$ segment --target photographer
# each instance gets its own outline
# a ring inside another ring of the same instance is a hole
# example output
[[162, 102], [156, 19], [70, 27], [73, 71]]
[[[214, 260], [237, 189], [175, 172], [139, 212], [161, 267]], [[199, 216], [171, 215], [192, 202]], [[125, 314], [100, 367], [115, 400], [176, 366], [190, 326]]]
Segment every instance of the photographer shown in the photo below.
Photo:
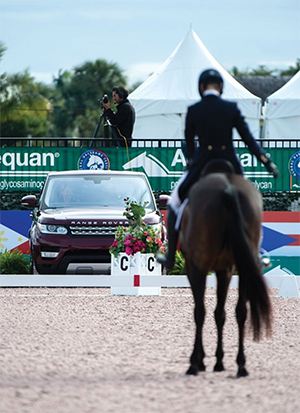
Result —
[[133, 107], [127, 98], [129, 93], [124, 87], [120, 86], [118, 87], [113, 87], [112, 91], [112, 95], [114, 103], [117, 104], [117, 111], [115, 114], [111, 108], [111, 105], [109, 101], [102, 100], [102, 104], [105, 109], [105, 116], [115, 128], [116, 135], [120, 147], [130, 147], [132, 140], [132, 133], [135, 120], [135, 111]]

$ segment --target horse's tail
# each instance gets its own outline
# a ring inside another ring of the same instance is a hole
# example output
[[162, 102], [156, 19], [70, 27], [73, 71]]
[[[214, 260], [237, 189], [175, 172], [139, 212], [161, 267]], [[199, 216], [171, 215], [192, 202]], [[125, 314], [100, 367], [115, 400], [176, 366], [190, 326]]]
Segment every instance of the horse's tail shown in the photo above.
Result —
[[268, 336], [271, 330], [271, 305], [265, 281], [263, 277], [261, 269], [258, 262], [258, 257], [254, 256], [249, 244], [244, 228], [244, 220], [236, 188], [228, 182], [228, 185], [224, 194], [225, 202], [228, 208], [231, 241], [232, 245], [233, 253], [240, 280], [243, 285], [247, 300], [250, 302], [251, 322], [253, 329], [254, 340], [258, 341], [260, 338], [263, 325]]

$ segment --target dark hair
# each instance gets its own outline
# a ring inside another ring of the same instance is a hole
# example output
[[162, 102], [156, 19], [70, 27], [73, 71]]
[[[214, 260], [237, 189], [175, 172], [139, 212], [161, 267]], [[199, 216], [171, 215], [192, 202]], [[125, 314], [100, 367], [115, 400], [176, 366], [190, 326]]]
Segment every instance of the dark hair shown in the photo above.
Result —
[[112, 91], [115, 91], [121, 99], [126, 99], [128, 97], [129, 93], [129, 91], [122, 86], [116, 86], [118, 87], [113, 87]]

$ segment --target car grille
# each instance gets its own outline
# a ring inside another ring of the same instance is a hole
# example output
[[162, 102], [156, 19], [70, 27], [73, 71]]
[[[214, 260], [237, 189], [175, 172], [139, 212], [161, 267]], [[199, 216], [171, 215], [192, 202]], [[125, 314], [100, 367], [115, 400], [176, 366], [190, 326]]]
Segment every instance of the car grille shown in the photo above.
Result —
[[81, 226], [77, 225], [75, 226], [70, 226], [70, 231], [72, 235], [77, 236], [114, 236], [117, 229], [117, 226]]

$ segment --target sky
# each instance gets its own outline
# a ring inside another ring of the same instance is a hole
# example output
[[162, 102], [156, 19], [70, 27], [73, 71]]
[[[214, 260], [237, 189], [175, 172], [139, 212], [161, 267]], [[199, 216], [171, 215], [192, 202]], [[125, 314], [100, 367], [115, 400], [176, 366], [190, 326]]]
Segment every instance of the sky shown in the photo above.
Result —
[[129, 86], [138, 81], [143, 81], [167, 59], [187, 33], [192, 28], [216, 60], [228, 71], [234, 66], [242, 70], [265, 65], [271, 69], [284, 69], [294, 65], [300, 57], [300, 0], [98, 0], [0, 0], [0, 40], [7, 49], [0, 64], [0, 73], [6, 72], [12, 74], [28, 69], [31, 75], [38, 81], [50, 83], [60, 70], [71, 70], [87, 61], [103, 59], [111, 63], [117, 63], [127, 77]]

